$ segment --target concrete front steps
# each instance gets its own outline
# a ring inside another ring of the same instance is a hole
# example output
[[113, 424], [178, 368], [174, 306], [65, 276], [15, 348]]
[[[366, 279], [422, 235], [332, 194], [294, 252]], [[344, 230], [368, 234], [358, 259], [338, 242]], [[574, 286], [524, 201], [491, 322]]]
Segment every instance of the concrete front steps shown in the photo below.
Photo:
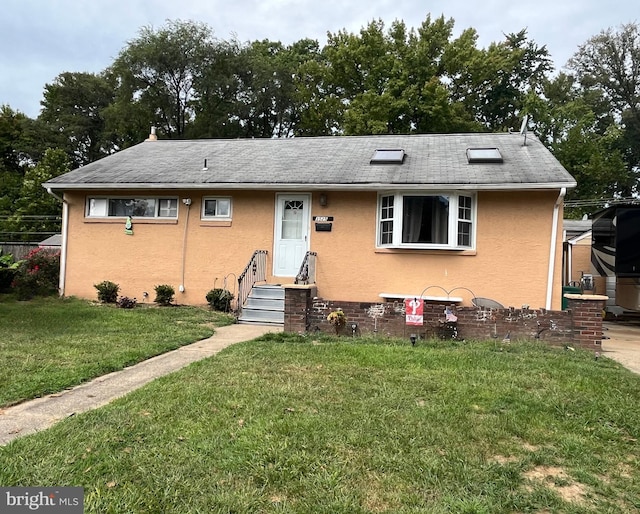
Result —
[[238, 319], [238, 323], [272, 325], [276, 325], [280, 326], [284, 325], [284, 299], [285, 297], [284, 288], [279, 285], [261, 284], [263, 285], [254, 285], [248, 297], [243, 306], [241, 315]]

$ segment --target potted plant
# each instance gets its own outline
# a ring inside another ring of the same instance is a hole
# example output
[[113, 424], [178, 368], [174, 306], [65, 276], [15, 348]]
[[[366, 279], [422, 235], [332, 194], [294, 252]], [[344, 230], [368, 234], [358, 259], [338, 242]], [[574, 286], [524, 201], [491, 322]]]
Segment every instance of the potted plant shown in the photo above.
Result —
[[347, 315], [342, 311], [343, 310], [339, 308], [327, 315], [327, 319], [332, 326], [334, 326], [335, 331], [336, 335], [340, 333], [346, 324], [347, 320]]

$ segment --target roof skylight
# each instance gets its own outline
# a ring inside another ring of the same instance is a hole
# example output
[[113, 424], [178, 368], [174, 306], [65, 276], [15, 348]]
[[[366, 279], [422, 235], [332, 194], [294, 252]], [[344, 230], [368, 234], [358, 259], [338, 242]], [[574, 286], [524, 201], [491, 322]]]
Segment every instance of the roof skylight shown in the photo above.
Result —
[[503, 163], [503, 158], [498, 148], [469, 148], [466, 150], [467, 158], [469, 163]]
[[405, 157], [405, 153], [403, 149], [377, 149], [374, 154], [370, 161], [370, 164], [402, 164]]

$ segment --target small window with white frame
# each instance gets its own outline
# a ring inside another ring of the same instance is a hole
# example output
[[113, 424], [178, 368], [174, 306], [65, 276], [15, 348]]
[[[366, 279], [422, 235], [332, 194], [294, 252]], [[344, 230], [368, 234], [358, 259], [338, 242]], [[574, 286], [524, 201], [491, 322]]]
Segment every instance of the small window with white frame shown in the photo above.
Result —
[[177, 218], [178, 212], [178, 198], [138, 197], [91, 197], [87, 199], [86, 217], [129, 217], [127, 216], [142, 218], [166, 218], [173, 219]]
[[230, 197], [204, 197], [202, 204], [202, 219], [204, 220], [231, 219], [231, 208], [232, 206]]

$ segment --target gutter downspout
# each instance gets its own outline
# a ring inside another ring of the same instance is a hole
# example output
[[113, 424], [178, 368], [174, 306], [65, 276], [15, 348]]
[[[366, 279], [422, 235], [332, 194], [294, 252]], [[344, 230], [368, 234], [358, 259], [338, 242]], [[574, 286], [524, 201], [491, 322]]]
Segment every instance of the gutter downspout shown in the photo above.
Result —
[[[572, 259], [573, 249], [574, 243], [567, 241], [567, 255], [566, 257], [567, 261], [566, 265], [567, 273], [566, 280], [565, 284], [569, 284], [572, 280], [573, 272]], [[563, 240], [567, 238], [563, 230]]]
[[67, 244], [68, 222], [68, 203], [60, 196], [53, 192], [51, 188], [46, 188], [48, 194], [52, 196], [62, 203], [62, 225], [61, 236], [62, 240], [60, 260], [59, 292], [59, 296], [64, 296], [65, 289], [66, 267]]
[[192, 202], [190, 198], [186, 198], [181, 201], [186, 205], [187, 209], [184, 232], [183, 237], [182, 252], [181, 273], [181, 282], [179, 286], [179, 292], [184, 293], [185, 291], [185, 275], [186, 253], [186, 249], [188, 229], [189, 222], [190, 208]]
[[555, 268], [556, 245], [556, 241], [558, 233], [558, 218], [560, 205], [561, 205], [566, 194], [566, 188], [564, 187], [560, 189], [559, 195], [555, 203], [552, 218], [552, 227], [550, 245], [549, 262], [547, 284], [547, 290], [545, 306], [546, 310], [551, 310], [552, 297], [553, 291], [553, 280]]

